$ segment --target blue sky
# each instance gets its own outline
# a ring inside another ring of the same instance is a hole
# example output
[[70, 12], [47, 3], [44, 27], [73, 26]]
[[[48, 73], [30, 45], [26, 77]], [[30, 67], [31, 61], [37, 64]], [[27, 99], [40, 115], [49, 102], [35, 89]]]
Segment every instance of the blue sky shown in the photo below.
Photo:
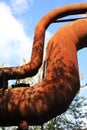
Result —
[[[72, 0], [74, 1], [66, 0], [60, 0], [62, 1], [56, 0], [0, 0], [0, 62], [1, 66], [3, 64], [6, 66], [14, 66], [21, 65], [24, 57], [27, 60], [25, 61], [29, 61], [32, 49], [32, 45], [33, 41], [34, 31], [35, 27], [38, 22], [43, 16], [49, 12], [54, 9], [68, 4], [72, 4], [84, 2], [87, 2], [87, 0]], [[84, 77], [81, 83], [84, 84], [87, 82], [86, 65], [87, 67], [86, 58], [87, 50], [85, 49], [78, 51], [78, 57], [79, 69], [80, 73], [83, 73]], [[66, 23], [58, 23], [56, 24], [52, 24], [48, 29], [46, 33], [46, 37], [45, 39], [46, 43], [56, 31], [60, 27]]]

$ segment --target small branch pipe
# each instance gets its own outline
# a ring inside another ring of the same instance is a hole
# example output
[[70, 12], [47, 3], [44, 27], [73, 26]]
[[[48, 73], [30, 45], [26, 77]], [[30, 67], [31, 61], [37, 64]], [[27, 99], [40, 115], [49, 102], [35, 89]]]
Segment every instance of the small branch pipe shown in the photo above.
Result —
[[67, 19], [63, 19], [57, 20], [52, 22], [54, 23], [58, 23], [65, 22], [69, 22], [74, 21], [79, 19], [83, 19], [87, 18], [87, 17], [80, 17], [76, 18]]

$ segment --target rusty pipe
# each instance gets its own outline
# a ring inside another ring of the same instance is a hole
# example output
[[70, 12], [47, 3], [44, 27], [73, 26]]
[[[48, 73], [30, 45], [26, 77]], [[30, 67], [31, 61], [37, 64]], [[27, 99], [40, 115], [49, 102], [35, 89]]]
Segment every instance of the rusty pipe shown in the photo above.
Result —
[[43, 54], [44, 40], [45, 36], [45, 32], [48, 26], [54, 21], [60, 18], [70, 15], [79, 14], [83, 14], [87, 12], [87, 2], [85, 3], [76, 4], [64, 6], [60, 8], [58, 8], [54, 10], [53, 10], [44, 16], [39, 22], [36, 26], [34, 35], [33, 46], [31, 58], [30, 62], [29, 62], [26, 64], [22, 66], [14, 67], [10, 67], [0, 68], [0, 78], [1, 80], [3, 76], [4, 74], [4, 76], [7, 80], [12, 79], [20, 79], [25, 78], [30, 76], [30, 77], [36, 74], [42, 63]]
[[3, 126], [12, 126], [18, 125], [18, 123], [22, 120], [23, 120], [27, 121], [29, 125], [40, 125], [46, 122], [56, 116], [66, 111], [77, 93], [80, 87], [79, 77], [78, 64], [77, 55], [77, 51], [85, 47], [87, 47], [87, 19], [81, 19], [73, 22], [60, 28], [49, 41], [47, 47], [46, 60], [47, 64], [46, 69], [46, 75], [44, 79], [38, 84], [34, 86], [30, 87], [25, 87], [17, 88], [7, 89], [1, 93], [0, 94], [0, 125]]

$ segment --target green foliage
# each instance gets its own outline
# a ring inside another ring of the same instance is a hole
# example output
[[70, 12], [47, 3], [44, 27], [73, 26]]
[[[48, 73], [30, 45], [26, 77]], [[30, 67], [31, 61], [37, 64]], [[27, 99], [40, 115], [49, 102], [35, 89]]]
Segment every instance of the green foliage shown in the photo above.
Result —
[[81, 130], [86, 127], [86, 125], [83, 120], [83, 119], [85, 116], [86, 112], [83, 111], [83, 107], [86, 106], [87, 106], [87, 104], [85, 102], [85, 98], [81, 97], [78, 95], [77, 95], [67, 111], [59, 116], [58, 116], [50, 121], [48, 123], [44, 125], [46, 130]]

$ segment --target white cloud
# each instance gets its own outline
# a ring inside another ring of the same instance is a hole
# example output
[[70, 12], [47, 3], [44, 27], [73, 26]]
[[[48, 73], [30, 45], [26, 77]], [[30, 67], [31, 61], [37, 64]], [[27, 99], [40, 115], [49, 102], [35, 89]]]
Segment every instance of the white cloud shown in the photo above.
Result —
[[[13, 64], [13, 66], [16, 62], [18, 66], [17, 60], [19, 63], [24, 57], [27, 60], [29, 60], [29, 56], [31, 52], [32, 40], [30, 37], [28, 37], [24, 31], [23, 25], [12, 15], [12, 11], [9, 6], [8, 6], [4, 3], [0, 3], [0, 63], [6, 62], [8, 64]], [[11, 63], [12, 62], [14, 63]]]
[[[33, 42], [31, 37], [27, 36], [26, 32], [24, 31], [24, 27], [22, 23], [17, 20], [12, 14], [12, 8], [11, 10], [10, 6], [6, 5], [4, 2], [0, 2], [0, 64], [4, 63], [5, 61], [6, 65], [4, 66], [12, 66], [16, 65], [14, 66], [20, 65], [23, 60], [24, 57], [26, 60], [26, 62], [28, 62], [30, 58], [32, 49], [32, 44]], [[51, 33], [47, 31], [46, 33], [46, 37], [45, 39], [46, 43], [47, 43], [49, 39], [50, 39], [52, 35]]]
[[22, 13], [28, 9], [31, 5], [33, 1], [34, 0], [11, 0], [11, 3], [12, 9], [14, 12], [15, 13], [21, 14]]

